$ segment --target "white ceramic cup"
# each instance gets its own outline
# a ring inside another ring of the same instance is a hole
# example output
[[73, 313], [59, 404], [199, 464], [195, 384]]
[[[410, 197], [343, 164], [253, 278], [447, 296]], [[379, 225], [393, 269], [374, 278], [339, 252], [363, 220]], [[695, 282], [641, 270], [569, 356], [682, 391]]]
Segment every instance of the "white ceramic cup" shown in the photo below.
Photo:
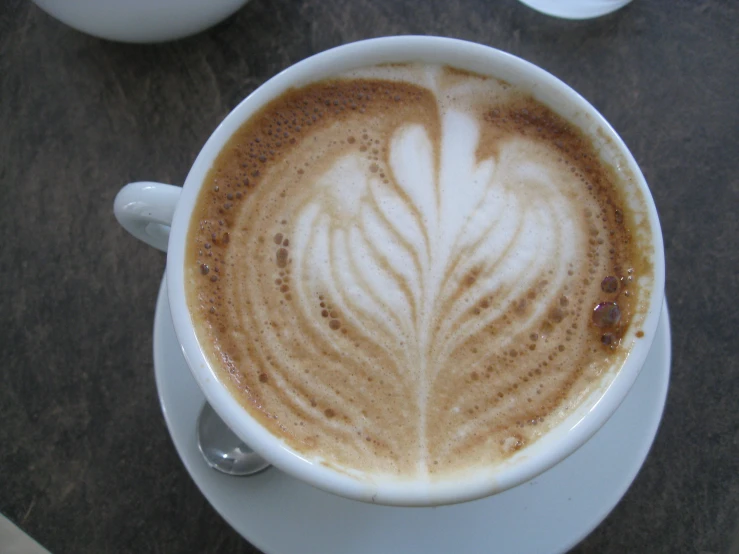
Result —
[[[183, 188], [154, 183], [132, 183], [123, 188], [115, 200], [115, 214], [121, 224], [135, 236], [157, 248], [167, 251], [167, 285], [174, 326], [191, 371], [207, 399], [222, 418], [242, 440], [278, 468], [317, 487], [345, 497], [384, 504], [413, 506], [449, 504], [487, 496], [527, 481], [564, 459], [592, 436], [614, 412], [628, 392], [642, 367], [656, 330], [664, 293], [664, 259], [662, 239], [657, 213], [644, 178], [624, 143], [597, 111], [572, 89], [542, 69], [506, 53], [481, 45], [448, 38], [407, 36], [374, 39], [345, 45], [319, 54], [294, 65], [266, 82], [234, 109], [216, 129], [199, 154], [188, 175]], [[294, 451], [260, 425], [229, 392], [207, 360], [197, 338], [186, 302], [184, 272], [186, 237], [192, 211], [205, 177], [218, 154], [235, 131], [259, 109], [288, 89], [356, 68], [382, 63], [414, 61], [449, 65], [481, 74], [492, 75], [525, 89], [590, 135], [604, 137], [615, 146], [621, 161], [636, 178], [635, 186], [642, 192], [653, 243], [654, 284], [648, 299], [648, 311], [642, 327], [645, 337], [636, 341], [625, 362], [610, 383], [588, 397], [558, 426], [502, 463], [464, 478], [428, 482], [415, 480], [389, 482], [370, 478], [359, 479], [331, 469]]]
[[536, 10], [547, 15], [567, 19], [579, 20], [595, 18], [611, 13], [623, 7], [633, 0], [519, 0], [519, 1]]
[[33, 0], [39, 7], [57, 19], [78, 30], [98, 37], [117, 41], [137, 43], [148, 43], [172, 40], [191, 35], [211, 27], [231, 15], [249, 0]]

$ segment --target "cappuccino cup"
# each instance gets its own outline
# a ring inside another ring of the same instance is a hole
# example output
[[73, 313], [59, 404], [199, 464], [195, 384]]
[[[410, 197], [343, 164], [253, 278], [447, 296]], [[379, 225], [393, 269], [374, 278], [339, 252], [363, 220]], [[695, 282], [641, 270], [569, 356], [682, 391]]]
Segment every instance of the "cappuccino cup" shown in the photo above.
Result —
[[373, 39], [341, 46], [299, 62], [263, 84], [228, 115], [204, 145], [181, 188], [158, 183], [136, 182], [121, 189], [113, 206], [119, 222], [136, 237], [167, 253], [167, 287], [175, 330], [191, 372], [214, 410], [244, 442], [282, 471], [326, 491], [360, 501], [403, 506], [434, 506], [481, 498], [521, 484], [558, 463], [589, 439], [614, 413], [639, 374], [655, 334], [664, 294], [664, 251], [657, 213], [645, 179], [623, 141], [597, 111], [572, 89], [540, 68], [493, 48], [454, 39], [408, 36]]

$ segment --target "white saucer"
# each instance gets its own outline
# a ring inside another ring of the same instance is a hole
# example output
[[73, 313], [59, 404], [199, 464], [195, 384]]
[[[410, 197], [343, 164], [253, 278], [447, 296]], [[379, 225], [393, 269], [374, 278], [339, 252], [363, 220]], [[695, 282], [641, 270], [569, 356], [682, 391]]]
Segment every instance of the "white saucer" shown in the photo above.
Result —
[[195, 423], [204, 399], [186, 364], [172, 324], [164, 280], [159, 291], [154, 327], [154, 361], [157, 386], [165, 419], [178, 453], [201, 492], [232, 527], [254, 545], [268, 553], [325, 553], [489, 552], [494, 545], [497, 553], [535, 554], [566, 551], [580, 541], [604, 519], [625, 493], [642, 465], [655, 436], [664, 407], [669, 379], [671, 350], [669, 319], [665, 303], [654, 344], [641, 373], [621, 407], [594, 437], [563, 462], [529, 482], [492, 497], [459, 505], [432, 508], [401, 508], [372, 505], [340, 498], [298, 481], [273, 468], [247, 479], [224, 476], [206, 466], [196, 446]]

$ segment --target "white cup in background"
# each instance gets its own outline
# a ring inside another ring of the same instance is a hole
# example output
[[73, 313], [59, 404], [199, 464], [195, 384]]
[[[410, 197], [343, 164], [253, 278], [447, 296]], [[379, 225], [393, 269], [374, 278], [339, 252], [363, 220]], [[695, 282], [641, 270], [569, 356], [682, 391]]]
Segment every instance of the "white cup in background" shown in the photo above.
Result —
[[218, 23], [234, 13], [249, 0], [33, 0], [39, 7], [60, 21], [78, 30], [97, 37], [121, 42], [144, 43], [161, 42], [185, 37], [204, 30]]
[[540, 12], [551, 16], [568, 19], [588, 19], [602, 16], [617, 10], [628, 4], [632, 0], [519, 0], [524, 4]]

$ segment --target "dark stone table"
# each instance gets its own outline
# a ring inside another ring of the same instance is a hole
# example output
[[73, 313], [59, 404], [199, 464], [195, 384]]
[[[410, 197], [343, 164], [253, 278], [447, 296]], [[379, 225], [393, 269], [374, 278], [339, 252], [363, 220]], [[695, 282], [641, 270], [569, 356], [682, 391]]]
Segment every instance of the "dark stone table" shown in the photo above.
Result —
[[569, 22], [543, 16], [512, 0], [254, 0], [232, 18], [205, 33], [179, 42], [150, 46], [125, 45], [95, 39], [67, 28], [26, 1], [6, 0], [0, 4], [0, 336], [0, 511], [55, 553], [150, 552], [255, 553], [207, 503], [182, 466], [169, 437], [158, 404], [152, 368], [152, 329], [154, 305], [165, 262], [164, 255], [131, 238], [117, 224], [112, 213], [113, 198], [122, 184], [143, 178], [181, 184], [192, 161], [214, 127], [241, 99], [275, 73], [301, 59], [339, 44], [374, 36], [415, 33], [459, 37], [498, 47], [542, 66], [578, 90], [602, 112], [630, 146], [653, 191], [664, 230], [668, 265], [667, 286], [674, 334], [672, 379], [664, 420], [646, 464], [618, 507], [574, 552], [590, 553], [659, 552], [722, 553], [734, 548], [739, 511], [739, 308], [739, 224], [739, 4], [732, 0], [636, 0], [620, 12], [588, 22]]

